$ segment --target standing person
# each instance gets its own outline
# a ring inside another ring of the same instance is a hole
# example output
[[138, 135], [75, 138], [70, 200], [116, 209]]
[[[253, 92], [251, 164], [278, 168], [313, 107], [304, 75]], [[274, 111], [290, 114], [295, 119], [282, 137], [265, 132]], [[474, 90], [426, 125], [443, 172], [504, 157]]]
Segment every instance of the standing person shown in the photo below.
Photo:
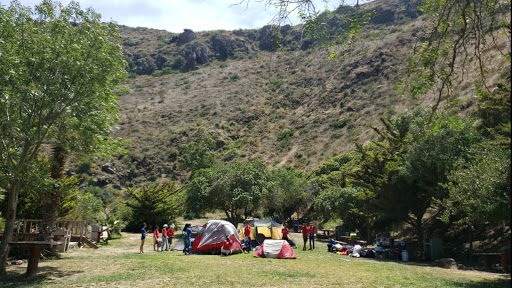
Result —
[[282, 230], [282, 238], [283, 240], [287, 240], [288, 242], [288, 239], [289, 229], [287, 224], [284, 224]]
[[140, 250], [140, 254], [143, 254], [144, 252], [144, 243], [147, 236], [146, 226], [148, 226], [144, 222], [141, 231], [141, 239]]
[[158, 251], [158, 247], [157, 245], [159, 237], [159, 226], [155, 226], [155, 229], [153, 231], [153, 243], [154, 251]]
[[187, 223], [184, 228], [182, 232], [184, 236], [184, 246], [183, 253], [186, 255], [190, 255], [191, 251], [190, 250], [191, 242], [192, 230], [189, 223]]
[[162, 230], [162, 242], [161, 251], [164, 251], [164, 245], [165, 247], [165, 251], [168, 251], [168, 244], [167, 233], [167, 229], [168, 225], [166, 224], [164, 224]]
[[313, 224], [313, 222], [310, 222], [310, 225], [308, 229], [309, 233], [309, 243], [310, 247], [309, 250], [314, 250], [315, 246], [315, 228], [316, 228]]
[[251, 231], [251, 227], [248, 222], [250, 221], [246, 220], [244, 222], [245, 226], [244, 227], [244, 241], [248, 241], [250, 242], [251, 238], [250, 240]]
[[174, 234], [174, 228], [175, 228], [174, 224], [171, 224], [169, 228], [167, 230], [167, 237], [169, 248], [170, 249], [171, 249], [172, 241]]
[[307, 223], [303, 223], [303, 224], [301, 228], [304, 243], [303, 247], [303, 251], [307, 250], [306, 249], [306, 246], [309, 234], [309, 230], [306, 224]]

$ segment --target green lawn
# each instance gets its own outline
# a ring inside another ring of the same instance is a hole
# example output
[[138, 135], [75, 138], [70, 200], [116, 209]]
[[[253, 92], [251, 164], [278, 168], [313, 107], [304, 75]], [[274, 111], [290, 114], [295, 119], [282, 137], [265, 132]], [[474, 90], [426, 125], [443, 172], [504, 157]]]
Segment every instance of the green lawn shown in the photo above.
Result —
[[318, 243], [316, 251], [294, 250], [297, 255], [296, 260], [284, 260], [255, 258], [250, 254], [241, 254], [224, 257], [209, 255], [194, 255], [186, 256], [179, 252], [153, 252], [151, 238], [146, 241], [145, 254], [138, 254], [139, 235], [125, 233], [121, 239], [112, 241], [107, 245], [96, 250], [84, 248], [80, 250], [76, 249], [62, 255], [61, 259], [40, 261], [38, 276], [32, 279], [25, 279], [23, 275], [27, 265], [9, 266], [7, 276], [0, 279], [0, 287], [125, 287], [164, 287], [164, 282], [170, 287], [349, 287], [504, 287], [510, 287], [510, 275], [472, 271], [449, 270], [411, 263], [390, 262], [371, 259], [355, 259], [326, 252], [325, 243]]

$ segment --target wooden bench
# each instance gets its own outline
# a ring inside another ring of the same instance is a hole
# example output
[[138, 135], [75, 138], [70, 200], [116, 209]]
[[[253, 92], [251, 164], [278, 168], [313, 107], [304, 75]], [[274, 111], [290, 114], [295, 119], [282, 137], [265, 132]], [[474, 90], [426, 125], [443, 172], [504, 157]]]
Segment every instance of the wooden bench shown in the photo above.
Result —
[[503, 252], [499, 252], [497, 253], [473, 253], [470, 255], [475, 256], [481, 256], [483, 257], [484, 265], [485, 269], [490, 270], [491, 268], [490, 264], [490, 260], [489, 258], [493, 256], [499, 256], [500, 258], [500, 262], [502, 269], [504, 273], [508, 273], [508, 267], [506, 254]]
[[29, 249], [29, 256], [27, 269], [26, 274], [27, 277], [34, 276], [36, 275], [40, 256], [41, 248], [51, 248], [52, 246], [56, 246], [62, 244], [62, 242], [50, 241], [17, 241], [15, 242], [9, 242], [9, 246], [25, 247]]

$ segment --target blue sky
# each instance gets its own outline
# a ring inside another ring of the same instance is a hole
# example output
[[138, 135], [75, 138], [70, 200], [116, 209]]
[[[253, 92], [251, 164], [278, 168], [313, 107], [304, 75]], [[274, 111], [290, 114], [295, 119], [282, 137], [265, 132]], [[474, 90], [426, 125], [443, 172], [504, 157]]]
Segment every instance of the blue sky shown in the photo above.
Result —
[[[97, 12], [101, 14], [103, 21], [114, 21], [120, 24], [132, 27], [145, 27], [166, 30], [171, 32], [180, 33], [186, 28], [196, 31], [217, 30], [223, 29], [228, 30], [260, 28], [269, 23], [274, 15], [276, 10], [272, 7], [267, 7], [264, 3], [268, 0], [250, 0], [247, 5], [247, 0], [241, 5], [235, 5], [243, 0], [78, 0], [82, 8], [92, 7]], [[320, 0], [313, 0], [317, 9], [321, 11], [326, 9], [334, 11], [341, 3], [352, 4], [356, 0], [328, 0], [326, 4]], [[41, 0], [18, 0], [22, 5], [31, 6], [41, 2]], [[1, 5], [7, 6], [11, 0], [0, 0]], [[290, 24], [295, 25], [300, 23], [296, 16]], [[62, 4], [67, 4], [70, 0], [60, 0]], [[363, 0], [359, 2], [370, 2]]]

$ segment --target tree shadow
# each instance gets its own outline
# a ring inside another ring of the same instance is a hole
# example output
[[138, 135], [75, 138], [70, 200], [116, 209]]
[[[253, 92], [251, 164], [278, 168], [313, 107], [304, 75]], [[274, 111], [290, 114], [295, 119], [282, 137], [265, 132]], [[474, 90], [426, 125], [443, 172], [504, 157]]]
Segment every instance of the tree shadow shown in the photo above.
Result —
[[471, 281], [451, 281], [452, 285], [456, 287], [475, 288], [496, 288], [511, 287], [511, 283], [510, 274], [502, 274], [504, 275], [500, 275], [500, 277], [496, 279], [483, 281], [479, 282]]
[[31, 287], [35, 285], [40, 284], [46, 281], [50, 278], [57, 278], [66, 277], [86, 272], [80, 270], [62, 271], [57, 268], [53, 267], [39, 267], [36, 275], [28, 278], [25, 274], [27, 269], [17, 269], [9, 271], [4, 275], [0, 278], [0, 287], [4, 288], [25, 287]]

